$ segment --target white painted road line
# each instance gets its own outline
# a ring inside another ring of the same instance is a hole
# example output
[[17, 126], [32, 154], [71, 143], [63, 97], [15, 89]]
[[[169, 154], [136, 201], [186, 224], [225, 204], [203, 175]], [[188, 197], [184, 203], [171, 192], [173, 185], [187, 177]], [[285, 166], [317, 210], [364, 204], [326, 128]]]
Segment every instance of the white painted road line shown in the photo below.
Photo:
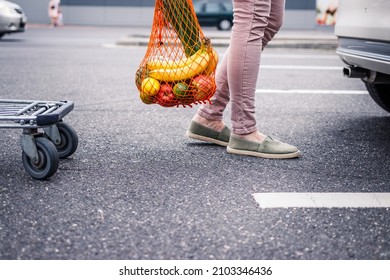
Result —
[[280, 70], [307, 70], [326, 71], [342, 71], [344, 67], [340, 66], [316, 66], [296, 65], [260, 65], [260, 69]]
[[340, 58], [336, 55], [328, 55], [322, 54], [324, 55], [308, 54], [290, 54], [272, 53], [263, 53], [262, 56], [262, 58], [267, 58], [286, 59], [290, 59], [305, 60], [309, 59], [318, 60], [333, 60], [340, 61]]
[[365, 90], [321, 90], [301, 89], [282, 90], [278, 89], [256, 89], [256, 93], [272, 93], [293, 94], [319, 94], [340, 95], [364, 95], [369, 93]]
[[253, 196], [255, 200], [260, 206], [260, 208], [390, 208], [390, 193], [295, 193], [289, 192], [291, 193], [254, 193]]
[[119, 45], [115, 44], [111, 44], [107, 43], [108, 44], [102, 44], [101, 47], [105, 48], [120, 49], [133, 48], [133, 46]]

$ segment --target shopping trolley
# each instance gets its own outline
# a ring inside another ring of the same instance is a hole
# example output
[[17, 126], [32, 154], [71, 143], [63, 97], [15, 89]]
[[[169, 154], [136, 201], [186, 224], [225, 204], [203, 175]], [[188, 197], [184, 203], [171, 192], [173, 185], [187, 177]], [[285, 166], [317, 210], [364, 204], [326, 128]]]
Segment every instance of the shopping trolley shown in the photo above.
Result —
[[29, 175], [36, 179], [46, 179], [54, 175], [59, 167], [59, 158], [65, 158], [71, 155], [76, 151], [78, 144], [78, 137], [76, 131], [62, 120], [74, 107], [74, 103], [70, 101], [43, 101], [21, 100], [14, 100], [0, 99], [0, 128], [9, 129], [22, 129], [22, 134], [20, 139], [22, 150], [22, 161], [25, 169]]

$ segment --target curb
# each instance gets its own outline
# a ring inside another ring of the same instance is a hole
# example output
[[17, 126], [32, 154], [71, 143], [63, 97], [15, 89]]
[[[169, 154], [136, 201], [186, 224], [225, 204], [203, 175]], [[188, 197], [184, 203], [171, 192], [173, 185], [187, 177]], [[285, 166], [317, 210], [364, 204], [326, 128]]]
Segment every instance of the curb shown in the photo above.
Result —
[[[333, 35], [315, 36], [291, 36], [287, 34], [287, 35], [278, 36], [273, 39], [266, 48], [286, 48], [309, 49], [336, 50], [338, 43], [337, 37]], [[149, 37], [144, 35], [130, 35], [127, 37], [122, 38], [116, 41], [116, 45], [121, 46], [148, 46], [149, 41]], [[213, 47], [228, 47], [230, 40], [228, 36], [221, 36], [209, 34], [208, 36], [211, 40]]]

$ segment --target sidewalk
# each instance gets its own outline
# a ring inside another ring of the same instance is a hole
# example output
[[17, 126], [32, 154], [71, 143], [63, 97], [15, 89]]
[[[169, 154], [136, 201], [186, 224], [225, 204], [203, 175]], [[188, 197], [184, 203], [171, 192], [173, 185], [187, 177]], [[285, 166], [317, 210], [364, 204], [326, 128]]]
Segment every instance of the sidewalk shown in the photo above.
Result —
[[[296, 30], [282, 29], [270, 43], [267, 47], [272, 48], [296, 48], [313, 49], [336, 50], [338, 42], [337, 38], [334, 34], [333, 28], [321, 28], [313, 30]], [[132, 27], [128, 36], [117, 40], [116, 44], [123, 46], [147, 46], [149, 41], [150, 29], [143, 27]], [[230, 31], [219, 31], [213, 28], [203, 28], [204, 35], [210, 38], [213, 46], [218, 47], [227, 47], [229, 44]]]

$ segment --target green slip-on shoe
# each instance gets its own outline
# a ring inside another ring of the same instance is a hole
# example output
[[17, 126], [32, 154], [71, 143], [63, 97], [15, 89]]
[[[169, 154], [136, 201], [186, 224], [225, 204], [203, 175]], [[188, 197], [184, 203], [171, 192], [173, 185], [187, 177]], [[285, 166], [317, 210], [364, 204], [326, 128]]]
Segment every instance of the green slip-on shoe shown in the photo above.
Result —
[[268, 136], [261, 143], [250, 141], [237, 137], [231, 136], [230, 139], [229, 144], [227, 148], [227, 152], [232, 154], [253, 156], [271, 159], [284, 159], [295, 158], [300, 156], [299, 150], [295, 147], [291, 145], [275, 140]]
[[188, 130], [185, 134], [190, 138], [207, 142], [223, 146], [228, 146], [231, 132], [229, 128], [225, 126], [222, 131], [217, 131], [209, 128], [194, 121], [192, 121]]

